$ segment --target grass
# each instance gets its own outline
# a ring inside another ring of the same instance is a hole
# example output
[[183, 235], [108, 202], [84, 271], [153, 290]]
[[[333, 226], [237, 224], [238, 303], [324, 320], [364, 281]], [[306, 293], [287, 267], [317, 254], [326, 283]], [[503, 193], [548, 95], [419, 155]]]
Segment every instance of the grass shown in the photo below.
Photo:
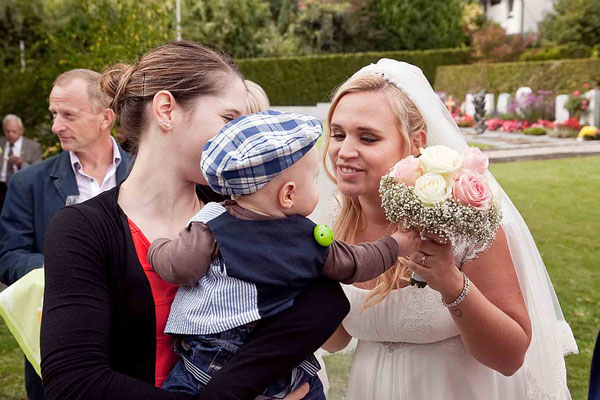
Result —
[[9, 332], [3, 320], [0, 317], [0, 399], [5, 400], [25, 399], [26, 395], [24, 387], [24, 357], [16, 342]]
[[482, 150], [487, 150], [495, 148], [496, 146], [491, 145], [487, 144], [483, 144], [474, 142], [469, 142], [468, 145], [472, 147], [476, 147]]
[[[600, 179], [600, 156], [557, 160], [494, 164], [490, 168], [526, 221], [536, 241], [552, 280], [566, 318], [573, 330], [581, 353], [566, 357], [568, 384], [573, 400], [582, 400], [587, 398], [589, 371], [594, 343], [600, 327], [600, 292], [597, 286], [600, 281], [600, 245], [598, 224], [600, 213], [595, 188]], [[339, 400], [344, 398], [345, 383], [351, 361], [351, 354], [325, 356], [329, 377], [331, 381], [330, 399]]]
[[[598, 224], [600, 220], [600, 208], [594, 194], [596, 185], [600, 180], [600, 157], [579, 158], [499, 164], [492, 165], [491, 169], [524, 217], [538, 245], [552, 279], [565, 315], [573, 330], [579, 346], [580, 354], [567, 356], [568, 384], [574, 400], [586, 399], [591, 359], [595, 339], [600, 327], [600, 292], [594, 285], [600, 283], [600, 247]], [[2, 321], [0, 321], [0, 399], [12, 400], [25, 398], [23, 383], [23, 357]], [[345, 354], [325, 357], [331, 386], [329, 398], [335, 400], [343, 399], [352, 356]]]

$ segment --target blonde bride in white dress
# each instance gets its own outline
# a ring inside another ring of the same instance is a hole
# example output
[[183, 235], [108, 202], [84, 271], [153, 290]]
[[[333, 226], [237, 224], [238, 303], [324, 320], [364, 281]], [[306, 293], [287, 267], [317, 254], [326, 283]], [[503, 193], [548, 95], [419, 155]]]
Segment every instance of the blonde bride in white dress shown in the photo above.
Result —
[[[524, 222], [508, 198], [503, 194], [503, 225], [491, 247], [485, 251], [463, 245], [441, 244], [430, 238], [424, 240], [419, 251], [374, 281], [358, 286], [345, 286], [352, 309], [343, 324], [323, 347], [330, 352], [344, 349], [352, 337], [358, 339], [347, 389], [347, 400], [378, 399], [447, 400], [569, 399], [563, 355], [577, 350], [571, 330], [565, 321], [540, 255]], [[329, 112], [330, 137], [326, 139], [324, 160], [332, 171], [330, 178], [337, 184], [341, 205], [334, 224], [334, 234], [338, 239], [359, 242], [377, 239], [396, 229], [387, 222], [378, 195], [379, 178], [399, 160], [427, 145], [443, 144], [461, 152], [467, 146], [452, 118], [417, 67], [392, 60], [384, 59], [360, 70], [337, 90]], [[414, 270], [426, 279], [429, 285], [423, 289], [408, 286], [406, 278]]]

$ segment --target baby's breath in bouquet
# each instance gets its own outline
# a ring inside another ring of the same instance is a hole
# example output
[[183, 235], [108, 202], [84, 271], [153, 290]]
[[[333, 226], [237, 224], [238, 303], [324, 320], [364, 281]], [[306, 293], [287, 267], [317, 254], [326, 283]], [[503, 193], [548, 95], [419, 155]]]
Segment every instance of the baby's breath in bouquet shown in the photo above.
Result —
[[[442, 239], [451, 241], [454, 246], [461, 245], [480, 252], [486, 249], [493, 241], [502, 219], [500, 207], [501, 192], [499, 187], [493, 180], [485, 177], [490, 160], [477, 148], [471, 147], [461, 154], [447, 147], [439, 145], [421, 149], [421, 157], [410, 156], [400, 161], [381, 179], [379, 191], [387, 219], [404, 227], [436, 235]], [[422, 277], [413, 274], [411, 284], [423, 287], [427, 284]]]

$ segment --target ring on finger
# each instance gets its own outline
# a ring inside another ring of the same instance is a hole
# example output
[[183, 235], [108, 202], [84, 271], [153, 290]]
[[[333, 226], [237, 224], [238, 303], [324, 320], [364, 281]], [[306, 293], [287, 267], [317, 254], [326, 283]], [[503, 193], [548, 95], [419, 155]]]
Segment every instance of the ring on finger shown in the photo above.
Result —
[[414, 260], [413, 261], [419, 265], [424, 266], [425, 263], [428, 256], [425, 254], [421, 252], [417, 252], [420, 254], [420, 259]]

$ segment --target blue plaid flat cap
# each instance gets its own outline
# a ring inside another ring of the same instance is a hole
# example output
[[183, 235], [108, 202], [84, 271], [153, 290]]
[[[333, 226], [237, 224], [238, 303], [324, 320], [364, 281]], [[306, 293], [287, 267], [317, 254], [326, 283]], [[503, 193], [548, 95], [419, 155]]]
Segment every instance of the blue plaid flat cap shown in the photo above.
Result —
[[276, 176], [299, 160], [310, 150], [323, 132], [321, 121], [313, 117], [301, 114], [267, 110], [238, 118], [226, 124], [216, 136], [207, 142], [204, 147], [201, 162], [201, 168], [204, 176], [210, 186], [215, 192], [228, 195], [247, 195], [256, 192]]

